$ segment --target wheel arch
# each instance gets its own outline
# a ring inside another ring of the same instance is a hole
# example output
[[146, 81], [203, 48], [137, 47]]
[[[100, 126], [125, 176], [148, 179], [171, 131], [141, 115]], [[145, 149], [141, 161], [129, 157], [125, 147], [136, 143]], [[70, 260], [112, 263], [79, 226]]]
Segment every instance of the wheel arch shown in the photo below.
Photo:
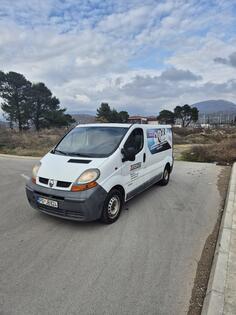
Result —
[[164, 169], [167, 168], [170, 173], [171, 171], [171, 166], [169, 162], [167, 162]]
[[123, 186], [118, 184], [118, 185], [113, 186], [110, 190], [110, 191], [116, 189], [120, 191], [122, 195], [123, 200], [123, 204], [125, 200], [125, 190]]

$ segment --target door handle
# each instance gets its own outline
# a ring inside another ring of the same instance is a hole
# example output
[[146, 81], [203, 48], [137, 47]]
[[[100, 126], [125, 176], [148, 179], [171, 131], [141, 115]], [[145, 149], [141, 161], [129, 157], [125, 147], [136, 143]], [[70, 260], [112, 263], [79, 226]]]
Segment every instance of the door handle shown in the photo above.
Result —
[[145, 164], [146, 160], [146, 153], [144, 153], [143, 156], [143, 161]]

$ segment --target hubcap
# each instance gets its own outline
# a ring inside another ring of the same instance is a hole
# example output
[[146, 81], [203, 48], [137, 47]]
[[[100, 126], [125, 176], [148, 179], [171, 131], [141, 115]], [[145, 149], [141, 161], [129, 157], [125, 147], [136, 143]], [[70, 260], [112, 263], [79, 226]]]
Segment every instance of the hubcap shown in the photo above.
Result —
[[115, 195], [116, 196], [113, 196], [110, 200], [108, 204], [108, 214], [110, 218], [115, 218], [119, 212], [120, 208], [120, 201], [119, 197]]
[[167, 169], [165, 169], [164, 174], [164, 179], [167, 180], [168, 180], [169, 173]]

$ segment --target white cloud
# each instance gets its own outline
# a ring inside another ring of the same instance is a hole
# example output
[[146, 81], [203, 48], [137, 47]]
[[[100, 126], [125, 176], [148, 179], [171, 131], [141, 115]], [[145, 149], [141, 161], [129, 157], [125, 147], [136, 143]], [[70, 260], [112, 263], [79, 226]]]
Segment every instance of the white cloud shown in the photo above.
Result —
[[84, 0], [50, 0], [46, 1], [22, 0], [12, 2], [2, 0], [0, 10], [0, 62], [4, 71], [16, 71], [22, 73], [33, 82], [44, 81], [59, 98], [62, 104], [72, 110], [94, 111], [101, 101], [109, 101], [112, 105], [134, 112], [143, 111], [154, 113], [164, 106], [170, 107], [182, 103], [190, 103], [210, 98], [225, 98], [233, 101], [236, 99], [235, 80], [234, 56], [236, 41], [235, 15], [230, 1], [213, 0], [212, 2], [202, 1], [167, 0], [160, 2], [153, 0], [114, 1], [110, 0], [88, 2]]
[[78, 100], [80, 102], [84, 103], [88, 103], [90, 100], [88, 96], [86, 95], [81, 94], [77, 94], [75, 97], [77, 101]]

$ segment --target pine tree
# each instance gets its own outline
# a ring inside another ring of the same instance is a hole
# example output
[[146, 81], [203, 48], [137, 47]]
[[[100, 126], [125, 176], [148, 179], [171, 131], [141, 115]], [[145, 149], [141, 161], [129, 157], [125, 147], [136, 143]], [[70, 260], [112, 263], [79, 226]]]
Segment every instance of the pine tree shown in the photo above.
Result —
[[26, 79], [23, 75], [15, 72], [4, 73], [0, 70], [0, 96], [3, 100], [2, 109], [5, 113], [6, 119], [10, 122], [10, 126], [13, 126], [13, 122], [17, 124], [19, 131], [22, 131], [23, 128], [28, 127], [30, 116], [29, 118], [28, 101], [27, 95], [31, 87], [31, 82]]

